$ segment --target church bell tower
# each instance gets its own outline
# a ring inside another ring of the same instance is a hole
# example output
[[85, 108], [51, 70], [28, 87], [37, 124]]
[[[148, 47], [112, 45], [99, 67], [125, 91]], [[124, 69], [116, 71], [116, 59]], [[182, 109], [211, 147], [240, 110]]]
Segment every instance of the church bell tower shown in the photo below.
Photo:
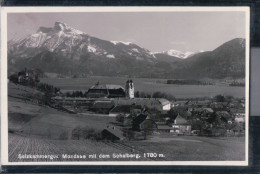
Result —
[[131, 98], [129, 99], [134, 98], [134, 85], [132, 80], [127, 80], [126, 85], [125, 91], [126, 95], [126, 98]]

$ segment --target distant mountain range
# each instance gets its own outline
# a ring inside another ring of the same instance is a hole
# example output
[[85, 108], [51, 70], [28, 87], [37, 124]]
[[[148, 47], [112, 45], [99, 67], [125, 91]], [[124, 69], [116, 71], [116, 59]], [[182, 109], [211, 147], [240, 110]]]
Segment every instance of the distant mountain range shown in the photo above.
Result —
[[193, 53], [184, 53], [175, 50], [171, 50], [159, 53], [154, 53], [133, 43], [118, 41], [108, 41], [93, 37], [83, 32], [73, 28], [62, 22], [56, 22], [53, 28], [40, 27], [37, 32], [21, 40], [17, 41], [12, 40], [8, 41], [8, 72], [15, 72], [26, 67], [31, 69], [36, 68], [40, 69], [45, 72], [54, 73], [70, 76], [74, 75], [83, 76], [88, 75], [123, 76], [141, 77], [162, 78], [202, 78], [206, 77], [213, 78], [236, 77], [245, 77], [245, 39], [234, 39], [224, 44], [212, 51]]
[[152, 54], [159, 55], [157, 54], [162, 54], [170, 56], [179, 58], [184, 59], [185, 59], [199, 53], [204, 52], [203, 50], [202, 50], [198, 52], [182, 52], [177, 50], [171, 49], [171, 50], [160, 52], [156, 52]]

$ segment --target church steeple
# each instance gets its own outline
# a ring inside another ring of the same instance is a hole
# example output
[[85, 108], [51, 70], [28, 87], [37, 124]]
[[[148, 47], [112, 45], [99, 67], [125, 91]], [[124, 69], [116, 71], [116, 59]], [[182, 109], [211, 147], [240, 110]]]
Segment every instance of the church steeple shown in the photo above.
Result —
[[126, 98], [131, 98], [129, 99], [134, 98], [134, 85], [132, 80], [127, 80], [126, 82], [126, 86], [125, 90], [126, 94]]

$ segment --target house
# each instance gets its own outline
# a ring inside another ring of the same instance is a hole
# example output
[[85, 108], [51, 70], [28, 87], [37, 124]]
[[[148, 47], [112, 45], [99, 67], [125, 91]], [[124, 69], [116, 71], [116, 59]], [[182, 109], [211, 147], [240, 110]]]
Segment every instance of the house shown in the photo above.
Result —
[[73, 97], [68, 97], [56, 96], [51, 98], [53, 102], [57, 105], [83, 105], [89, 108], [91, 106], [92, 106], [95, 100], [85, 98], [81, 97], [77, 98]]
[[210, 108], [188, 108], [188, 111], [193, 112], [201, 113], [212, 114], [214, 111]]
[[188, 109], [189, 112], [190, 110], [193, 116], [197, 116], [201, 118], [206, 119], [210, 117], [213, 113], [214, 111], [210, 108], [190, 108], [192, 109]]
[[111, 100], [96, 100], [90, 108], [89, 110], [92, 111], [99, 113], [105, 114], [109, 114], [109, 112], [114, 106], [115, 105], [113, 101]]
[[196, 101], [189, 101], [191, 100], [185, 102], [186, 107], [187, 106], [190, 107], [194, 107], [196, 105]]
[[243, 112], [237, 112], [236, 114], [235, 112], [235, 117], [245, 117], [245, 113]]
[[157, 125], [157, 131], [161, 133], [169, 133], [174, 132], [174, 128], [170, 126], [166, 125]]
[[230, 112], [234, 117], [245, 116], [245, 109], [237, 108], [230, 108]]
[[138, 110], [141, 110], [142, 106], [141, 108], [141, 105], [117, 105], [109, 111], [109, 116], [116, 116], [122, 114], [127, 114], [129, 115], [132, 111], [133, 110], [137, 112], [141, 112]]
[[24, 69], [26, 70], [18, 72], [18, 83], [23, 83], [27, 81], [28, 81], [29, 77], [29, 75], [26, 68]]
[[215, 111], [220, 111], [224, 109], [225, 107], [224, 103], [222, 102], [215, 102], [211, 104], [210, 103], [210, 108], [211, 108]]
[[240, 123], [245, 123], [245, 117], [236, 117], [235, 120], [235, 122]]
[[145, 121], [147, 117], [147, 114], [141, 113], [141, 114], [137, 116], [134, 118], [133, 117], [132, 126], [132, 130], [137, 131], [141, 131], [141, 123]]
[[38, 72], [35, 70], [27, 70], [27, 68], [24, 69], [24, 70], [10, 76], [10, 80], [16, 83], [22, 84], [33, 85], [37, 85], [39, 83]]
[[204, 112], [211, 114], [214, 112], [213, 109], [209, 108], [203, 108]]
[[235, 116], [235, 122], [240, 123], [245, 123], [245, 112], [241, 111], [240, 113], [239, 111], [234, 114]]
[[201, 101], [197, 101], [196, 106], [199, 107], [208, 107], [210, 105], [211, 101], [209, 100], [205, 100]]
[[157, 129], [157, 125], [153, 119], [151, 119], [151, 116], [153, 114], [149, 112], [145, 106], [144, 109], [143, 107], [141, 113], [134, 117], [132, 121], [132, 130], [135, 131], [139, 131], [152, 132]]
[[172, 107], [178, 107], [183, 106], [181, 107], [186, 106], [186, 103], [187, 101], [176, 101], [172, 103]]
[[188, 136], [191, 132], [191, 126], [186, 119], [185, 119], [178, 114], [178, 115], [175, 119], [173, 124], [171, 124], [171, 125], [173, 129], [171, 132], [177, 134], [182, 134], [182, 135], [186, 134], [187, 135], [188, 133]]
[[117, 106], [118, 105], [133, 105], [146, 107], [150, 109], [150, 110], [162, 112], [166, 112], [170, 110], [171, 108], [171, 102], [165, 99], [161, 98], [130, 98], [132, 99], [124, 98], [115, 98], [114, 100]]
[[157, 100], [159, 101], [161, 107], [160, 110], [167, 111], [169, 111], [171, 108], [171, 103], [167, 100], [162, 98]]
[[151, 133], [156, 130], [158, 129], [158, 127], [154, 120], [153, 120], [148, 117], [149, 118], [147, 118], [141, 123], [140, 124], [140, 130], [143, 131]]
[[217, 118], [222, 121], [230, 123], [232, 123], [232, 116], [226, 111], [217, 111], [216, 114]]
[[119, 129], [114, 126], [106, 126], [108, 127], [101, 132], [102, 138], [102, 139], [113, 140], [113, 141], [116, 140], [122, 140], [126, 137], [123, 136], [123, 132]]

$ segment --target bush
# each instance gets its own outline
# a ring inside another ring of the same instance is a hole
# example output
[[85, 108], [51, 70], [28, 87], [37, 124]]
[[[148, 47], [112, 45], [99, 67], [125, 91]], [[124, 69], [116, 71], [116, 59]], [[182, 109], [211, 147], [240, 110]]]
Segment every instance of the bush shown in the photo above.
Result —
[[215, 101], [218, 102], [224, 102], [225, 101], [225, 97], [222, 95], [218, 95], [214, 97]]
[[81, 136], [81, 131], [83, 130], [79, 127], [77, 127], [73, 129], [72, 132], [71, 139], [75, 140], [79, 140]]
[[68, 131], [64, 131], [60, 134], [59, 139], [60, 140], [68, 140], [69, 139], [69, 135]]
[[77, 140], [84, 139], [88, 139], [97, 140], [101, 139], [101, 134], [100, 132], [95, 130], [96, 129], [85, 127], [87, 128], [83, 128], [79, 126], [77, 127], [72, 130], [72, 134], [71, 139]]
[[18, 84], [18, 75], [16, 74], [12, 74], [9, 78], [10, 81], [16, 84], [17, 82]]

